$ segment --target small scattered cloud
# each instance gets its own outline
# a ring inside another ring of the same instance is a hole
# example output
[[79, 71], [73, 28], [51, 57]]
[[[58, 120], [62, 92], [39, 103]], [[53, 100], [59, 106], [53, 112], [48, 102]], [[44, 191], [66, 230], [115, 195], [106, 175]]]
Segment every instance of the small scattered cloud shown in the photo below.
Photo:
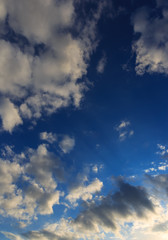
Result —
[[97, 165], [95, 165], [92, 167], [92, 171], [95, 173], [98, 173], [99, 170]]
[[125, 120], [121, 121], [119, 125], [115, 127], [115, 130], [119, 133], [119, 137], [120, 141], [124, 141], [127, 137], [130, 137], [134, 135], [134, 132], [131, 128], [130, 130], [130, 125], [131, 125], [130, 121], [123, 121]]
[[107, 60], [105, 53], [99, 61], [97, 67], [97, 72], [101, 74], [104, 72], [105, 67]]
[[167, 157], [168, 153], [168, 148], [166, 146], [159, 144], [157, 144], [157, 148], [160, 150], [155, 153], [162, 156], [162, 158], [163, 158]]
[[59, 142], [59, 146], [64, 153], [66, 154], [68, 153], [74, 148], [75, 144], [75, 140], [74, 138], [67, 135], [65, 135], [61, 138], [63, 139]]
[[49, 133], [45, 132], [41, 132], [40, 135], [40, 139], [48, 142], [51, 144], [57, 141], [57, 135], [50, 132]]

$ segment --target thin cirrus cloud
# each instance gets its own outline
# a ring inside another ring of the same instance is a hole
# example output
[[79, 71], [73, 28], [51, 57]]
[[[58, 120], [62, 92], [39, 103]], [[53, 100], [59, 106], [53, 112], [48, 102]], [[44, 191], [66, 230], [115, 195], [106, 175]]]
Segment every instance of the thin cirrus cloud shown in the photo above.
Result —
[[[86, 82], [79, 83], [78, 80], [87, 73], [88, 61], [91, 53], [96, 46], [93, 42], [96, 36], [96, 25], [99, 19], [104, 6], [105, 6], [105, 1], [98, 4], [97, 10], [91, 19], [86, 19], [85, 25], [79, 23], [79, 27], [75, 25], [75, 21], [76, 16], [73, 0], [65, 1], [45, 1], [37, 0], [36, 2], [32, 1], [20, 0], [13, 4], [8, 0], [2, 0], [0, 4], [0, 20], [2, 27], [1, 33], [3, 37], [0, 41], [0, 93], [6, 97], [6, 101], [10, 102], [15, 112], [15, 117], [12, 121], [10, 116], [0, 113], [3, 122], [2, 126], [4, 130], [11, 132], [15, 126], [21, 124], [24, 119], [38, 119], [44, 114], [50, 114], [56, 111], [57, 109], [71, 105], [78, 107], [83, 96], [83, 93], [86, 88]], [[8, 28], [12, 30], [17, 40], [19, 35], [23, 37], [22, 45], [19, 40], [14, 43], [9, 39], [8, 41], [4, 40]], [[75, 38], [69, 29], [76, 26], [77, 33]], [[9, 124], [5, 125], [6, 117]], [[6, 24], [6, 18], [8, 18], [8, 27]]]

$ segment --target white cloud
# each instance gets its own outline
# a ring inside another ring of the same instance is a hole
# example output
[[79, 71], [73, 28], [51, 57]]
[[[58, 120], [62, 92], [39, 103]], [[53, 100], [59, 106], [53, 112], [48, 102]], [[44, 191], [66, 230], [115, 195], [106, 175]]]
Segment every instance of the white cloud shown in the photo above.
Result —
[[5, 146], [5, 149], [2, 153], [3, 159], [0, 159], [0, 166], [1, 164], [0, 173], [0, 214], [4, 216], [10, 216], [18, 220], [23, 227], [28, 223], [38, 214], [44, 215], [53, 213], [53, 207], [55, 204], [59, 204], [60, 197], [65, 194], [57, 189], [57, 182], [62, 181], [64, 177], [64, 170], [62, 166], [61, 162], [58, 158], [54, 153], [48, 151], [45, 145], [39, 145], [37, 150], [32, 149], [28, 149], [25, 153], [15, 154], [13, 150], [7, 146]]
[[19, 114], [18, 110], [10, 100], [6, 98], [1, 98], [0, 101], [0, 114], [2, 121], [2, 125], [3, 129], [10, 132], [11, 133], [14, 127], [20, 124], [22, 124], [22, 121]]
[[119, 134], [119, 139], [120, 141], [124, 141], [127, 137], [130, 137], [134, 135], [134, 132], [131, 128], [130, 130], [130, 125], [131, 125], [130, 121], [124, 121], [123, 119], [119, 125], [115, 127], [115, 129]]
[[99, 170], [97, 165], [95, 165], [92, 167], [92, 171], [95, 173], [98, 173], [98, 169]]
[[100, 192], [103, 186], [103, 184], [100, 180], [96, 178], [96, 179], [87, 185], [84, 185], [83, 183], [80, 185], [78, 185], [72, 188], [66, 198], [67, 199], [72, 203], [76, 202], [77, 200], [81, 198], [81, 199], [85, 201], [89, 199], [90, 200], [92, 199], [92, 195], [96, 193], [96, 192]]
[[8, 239], [13, 240], [23, 240], [23, 238], [19, 236], [12, 233], [8, 232], [1, 231], [1, 233], [5, 235]]
[[[14, 4], [12, 0], [0, 0], [0, 17], [1, 23], [5, 29], [6, 27], [4, 19], [8, 15], [8, 22], [10, 26], [16, 34], [20, 34], [28, 40], [29, 46], [25, 43], [21, 47], [19, 42], [13, 43], [9, 41], [0, 40], [0, 93], [8, 97], [11, 102], [17, 102], [17, 108], [20, 108], [20, 113], [22, 118], [26, 118], [34, 120], [41, 117], [44, 114], [50, 114], [56, 111], [60, 108], [68, 106], [72, 104], [78, 108], [84, 92], [86, 88], [86, 82], [77, 82], [83, 75], [87, 73], [88, 62], [90, 55], [97, 45], [96, 38], [96, 26], [102, 11], [105, 6], [105, 1], [101, 2], [97, 4], [97, 10], [90, 16], [85, 19], [85, 23], [79, 20], [77, 25], [75, 19], [77, 17], [74, 6], [75, 2], [71, 0], [61, 2], [52, 0], [45, 1], [39, 0], [35, 1], [19, 0]], [[76, 37], [74, 37], [69, 29], [76, 28]], [[8, 130], [6, 126], [3, 130]], [[12, 125], [9, 130], [12, 131]], [[39, 50], [37, 54], [37, 47]]]
[[50, 132], [51, 133], [43, 132], [41, 133], [40, 134], [40, 139], [43, 140], [48, 141], [46, 142], [52, 143], [57, 141], [57, 137], [56, 134], [54, 134]]
[[130, 125], [130, 122], [128, 121], [121, 121], [121, 122], [117, 128], [117, 130], [119, 130], [126, 127]]
[[103, 55], [103, 56], [99, 61], [97, 67], [97, 72], [99, 73], [103, 73], [104, 71], [104, 70], [106, 63], [107, 60], [105, 55]]
[[[2, 232], [5, 236], [8, 236], [12, 240], [20, 240], [25, 239], [33, 240], [37, 239], [48, 240], [52, 239], [56, 240], [89, 239], [87, 240], [108, 239], [120, 239], [118, 240], [128, 239], [132, 240], [134, 239], [141, 240], [142, 238], [148, 240], [158, 239], [158, 233], [159, 235], [159, 239], [163, 240], [167, 238], [168, 221], [167, 212], [167, 175], [161, 175], [153, 177], [149, 177], [148, 181], [157, 189], [157, 193], [141, 186], [134, 186], [128, 183], [124, 182], [122, 178], [116, 179], [118, 187], [118, 190], [111, 194], [111, 192], [97, 201], [92, 201], [89, 205], [87, 203], [75, 219], [70, 218], [66, 219], [64, 218], [57, 222], [51, 224], [47, 223], [41, 230], [33, 230], [17, 235], [12, 233]], [[166, 192], [166, 198], [163, 199], [163, 192]], [[144, 185], [148, 186], [150, 185], [146, 184]]]
[[165, 165], [161, 165], [163, 166], [159, 166], [158, 169], [159, 170], [165, 171], [167, 168], [167, 166]]
[[60, 141], [59, 146], [64, 153], [68, 153], [74, 148], [75, 144], [75, 139], [72, 137], [67, 136], [69, 135], [64, 135], [62, 140]]
[[168, 153], [168, 148], [166, 146], [159, 144], [157, 144], [157, 146], [159, 149], [159, 151], [155, 153], [161, 155], [162, 157], [166, 157], [166, 156]]
[[161, 7], [162, 17], [156, 16], [155, 18], [152, 14], [152, 11], [149, 11], [149, 9], [144, 9], [144, 8], [140, 10], [134, 15], [133, 19], [134, 33], [140, 33], [140, 37], [135, 41], [133, 45], [133, 49], [136, 54], [136, 67], [135, 69], [137, 74], [142, 75], [146, 72], [151, 73], [155, 72], [168, 74], [168, 45], [167, 32], [168, 16], [167, 5], [166, 1], [161, 1], [157, 1], [159, 7]]

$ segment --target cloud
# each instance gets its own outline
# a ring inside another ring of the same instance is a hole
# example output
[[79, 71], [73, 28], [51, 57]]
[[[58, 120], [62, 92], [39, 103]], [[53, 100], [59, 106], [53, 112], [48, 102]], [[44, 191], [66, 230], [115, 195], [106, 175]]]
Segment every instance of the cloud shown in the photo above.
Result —
[[[139, 38], [135, 41], [133, 45], [133, 49], [136, 55], [136, 65], [135, 70], [138, 75], [142, 75], [146, 72], [151, 73], [157, 72], [160, 73], [168, 74], [168, 57], [167, 59], [168, 51], [167, 26], [168, 22], [168, 17], [167, 2], [158, 0], [157, 3], [157, 7], [159, 7], [158, 15], [154, 17], [152, 13], [149, 9], [144, 8], [137, 11], [134, 15], [132, 19], [133, 26], [134, 28], [134, 32], [140, 34]], [[161, 14], [159, 16], [159, 10]]]
[[12, 132], [14, 127], [20, 124], [22, 124], [22, 121], [19, 114], [18, 110], [11, 101], [7, 98], [1, 98], [0, 101], [0, 114], [2, 121], [2, 125], [3, 129], [10, 132], [10, 133]]
[[[96, 178], [96, 179], [92, 181], [92, 182], [87, 185], [85, 185], [82, 183], [79, 185], [75, 186], [71, 189], [69, 194], [67, 195], [66, 199], [70, 201], [71, 203], [75, 203], [80, 198], [85, 201], [87, 200], [91, 200], [92, 199], [92, 195], [96, 193], [96, 192], [100, 192], [103, 186], [103, 184], [100, 180]], [[86, 180], [84, 182], [88, 180], [86, 178]]]
[[21, 238], [21, 237], [9, 232], [7, 232], [1, 231], [1, 233], [5, 235], [8, 239], [13, 240], [23, 240], [23, 238]]
[[168, 178], [168, 174], [159, 174], [155, 176], [148, 175], [146, 176], [149, 183], [151, 183], [154, 188], [155, 192], [159, 194], [162, 194], [162, 198], [164, 193], [165, 194], [166, 194], [167, 197], [168, 195], [168, 189], [167, 184]]
[[2, 151], [2, 159], [0, 159], [0, 166], [1, 164], [0, 173], [0, 214], [4, 216], [10, 216], [20, 221], [20, 225], [25, 225], [31, 221], [33, 217], [34, 217], [38, 214], [44, 215], [53, 213], [53, 206], [56, 204], [60, 204], [60, 198], [65, 194], [57, 189], [57, 182], [62, 182], [64, 178], [64, 169], [61, 162], [57, 156], [53, 153], [48, 151], [47, 147], [43, 144], [44, 145], [39, 145], [37, 149], [28, 149], [23, 153], [19, 154], [15, 154], [13, 150], [6, 146], [4, 151]]
[[75, 144], [75, 139], [72, 137], [67, 136], [69, 135], [64, 135], [62, 140], [59, 142], [59, 146], [61, 149], [65, 154], [68, 153], [74, 148]]
[[[147, 240], [158, 239], [158, 231], [160, 239], [166, 239], [167, 233], [167, 211], [166, 207], [167, 199], [166, 197], [164, 206], [162, 195], [156, 195], [154, 191], [152, 191], [148, 188], [146, 189], [141, 186], [134, 186], [124, 181], [121, 177], [115, 179], [118, 189], [116, 189], [114, 193], [111, 193], [96, 200], [96, 198], [91, 201], [86, 203], [83, 210], [78, 215], [75, 219], [69, 218], [63, 218], [53, 224], [47, 223], [39, 230], [34, 230], [23, 233], [19, 235], [15, 235], [11, 233], [3, 233], [11, 239], [25, 239], [33, 240], [38, 239], [47, 240], [51, 239], [58, 240], [85, 239], [93, 240], [100, 239], [115, 238], [120, 240], [125, 239], [135, 239], [141, 240], [142, 238]], [[161, 180], [162, 175], [159, 176], [159, 183]], [[163, 180], [166, 183], [167, 177]], [[160, 184], [156, 186], [162, 188]], [[150, 185], [145, 184], [146, 187]], [[154, 180], [152, 184], [155, 184]], [[164, 189], [166, 185], [163, 186]]]
[[43, 140], [44, 140], [50, 143], [53, 143], [57, 141], [57, 135], [50, 132], [51, 133], [43, 132], [41, 133], [40, 134], [40, 139]]
[[92, 167], [92, 171], [95, 173], [98, 173], [99, 170], [97, 165], [95, 165]]
[[168, 152], [168, 150], [166, 146], [159, 144], [157, 144], [157, 146], [159, 150], [159, 151], [155, 153], [158, 154], [162, 156], [162, 158], [165, 158], [166, 159]]
[[[84, 22], [75, 11], [75, 4], [81, 4], [73, 0], [63, 1], [56, 1], [52, 0], [46, 1], [37, 0], [35, 3], [34, 1], [18, 0], [15, 4], [10, 0], [1, 0], [0, 7], [0, 18], [1, 24], [6, 31], [2, 32], [3, 39], [7, 39], [6, 32], [12, 29], [15, 39], [15, 43], [12, 39], [4, 40], [0, 39], [0, 93], [15, 104], [12, 108], [19, 109], [19, 114], [23, 121], [25, 118], [34, 121], [44, 115], [51, 114], [61, 108], [71, 105], [78, 107], [84, 94], [84, 92], [87, 88], [87, 83], [83, 80], [79, 82], [78, 79], [81, 79], [86, 74], [90, 56], [97, 45], [96, 36], [96, 26], [98, 21], [105, 6], [105, 1], [96, 4], [96, 10], [92, 12], [94, 14], [88, 14]], [[8, 126], [3, 125], [3, 129], [9, 131], [17, 124], [21, 123], [21, 118], [13, 121], [15, 124]], [[76, 32], [74, 36], [72, 29]], [[5, 21], [6, 17], [8, 21]]]
[[82, 231], [91, 231], [95, 232], [99, 231], [99, 226], [105, 229], [109, 229], [114, 232], [118, 227], [118, 219], [126, 221], [130, 216], [133, 220], [136, 216], [139, 218], [144, 218], [148, 211], [154, 213], [154, 206], [148, 195], [146, 191], [143, 187], [136, 187], [124, 182], [120, 178], [118, 181], [119, 191], [113, 194], [110, 194], [103, 198], [99, 204], [94, 203], [85, 210], [78, 215], [78, 216], [74, 221], [74, 225]]
[[104, 71], [104, 70], [106, 63], [107, 60], [105, 55], [103, 55], [103, 56], [99, 61], [97, 67], [97, 72], [102, 74]]
[[131, 125], [130, 121], [124, 121], [123, 119], [119, 125], [115, 127], [115, 130], [119, 133], [119, 137], [120, 141], [124, 141], [127, 137], [132, 137], [130, 136], [134, 135], [134, 132], [131, 128], [130, 130], [130, 125]]

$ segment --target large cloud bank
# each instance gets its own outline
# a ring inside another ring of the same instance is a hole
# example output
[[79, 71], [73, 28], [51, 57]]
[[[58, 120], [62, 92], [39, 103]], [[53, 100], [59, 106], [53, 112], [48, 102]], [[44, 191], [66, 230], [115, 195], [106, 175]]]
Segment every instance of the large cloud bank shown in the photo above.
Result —
[[[12, 0], [0, 0], [0, 21], [1, 27], [0, 50], [0, 93], [4, 99], [3, 108], [7, 109], [0, 112], [3, 129], [12, 132], [14, 127], [22, 123], [22, 118], [35, 119], [40, 118], [42, 114], [50, 114], [54, 112], [59, 108], [68, 106], [72, 104], [76, 107], [78, 107], [83, 96], [83, 92], [86, 87], [85, 82], [79, 81], [87, 71], [89, 57], [95, 46], [94, 42], [96, 35], [95, 27], [104, 5], [103, 1], [98, 4], [96, 12], [90, 17], [81, 23], [75, 12], [75, 2], [72, 0], [61, 1], [49, 0], [41, 0], [33, 1], [21, 0], [15, 1], [15, 5]], [[10, 115], [5, 113], [10, 107], [14, 113], [14, 120]], [[76, 24], [77, 20], [79, 24]]]

